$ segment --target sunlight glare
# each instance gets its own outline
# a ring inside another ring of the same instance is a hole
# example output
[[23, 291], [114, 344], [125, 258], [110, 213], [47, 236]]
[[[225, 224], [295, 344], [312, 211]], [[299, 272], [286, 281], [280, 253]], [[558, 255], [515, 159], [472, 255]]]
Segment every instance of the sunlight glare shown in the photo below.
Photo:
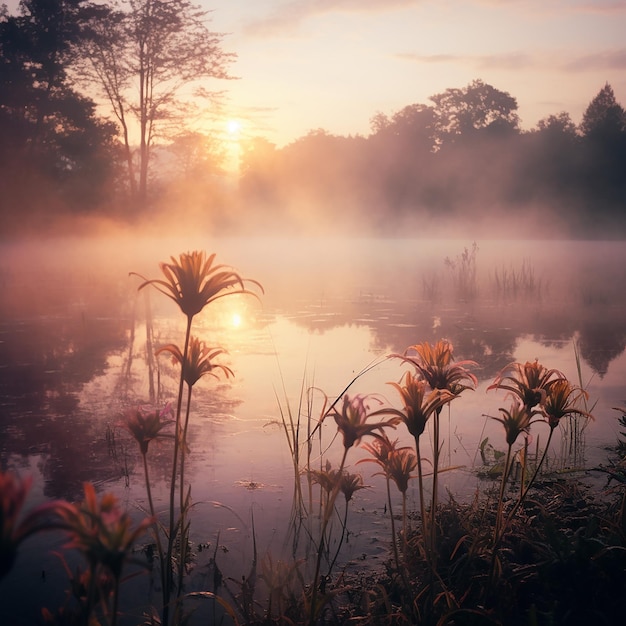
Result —
[[232, 119], [227, 122], [227, 128], [229, 135], [234, 136], [238, 135], [241, 130], [241, 124], [238, 120]]
[[240, 314], [236, 312], [232, 313], [231, 322], [233, 328], [239, 328], [242, 324], [242, 318]]

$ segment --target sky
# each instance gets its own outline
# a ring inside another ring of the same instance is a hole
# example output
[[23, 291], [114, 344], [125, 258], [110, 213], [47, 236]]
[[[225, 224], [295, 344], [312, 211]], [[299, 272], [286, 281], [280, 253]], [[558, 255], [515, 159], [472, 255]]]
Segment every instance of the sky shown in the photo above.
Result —
[[238, 55], [229, 72], [238, 80], [213, 82], [207, 88], [226, 91], [222, 123], [234, 140], [259, 135], [281, 147], [317, 128], [338, 135], [369, 135], [371, 119], [380, 112], [390, 116], [406, 106], [419, 103], [429, 104], [429, 97], [450, 88], [462, 88], [477, 78], [517, 98], [522, 129], [531, 129], [543, 118], [566, 110], [577, 125], [587, 105], [607, 81], [613, 87], [617, 100], [626, 107], [626, 0], [194, 0], [210, 13], [209, 30], [224, 33], [223, 50]]
[[240, 122], [243, 135], [262, 135], [280, 147], [319, 128], [336, 135], [369, 135], [371, 119], [378, 111], [390, 116], [409, 104], [429, 104], [429, 97], [450, 88], [462, 88], [477, 78], [517, 98], [522, 129], [532, 129], [540, 119], [565, 110], [578, 124], [586, 107], [607, 81], [612, 85], [618, 102], [626, 106], [626, 0], [202, 0], [201, 4], [212, 11], [210, 30], [225, 33], [223, 48], [239, 55], [230, 72], [240, 78], [228, 83], [227, 115]]

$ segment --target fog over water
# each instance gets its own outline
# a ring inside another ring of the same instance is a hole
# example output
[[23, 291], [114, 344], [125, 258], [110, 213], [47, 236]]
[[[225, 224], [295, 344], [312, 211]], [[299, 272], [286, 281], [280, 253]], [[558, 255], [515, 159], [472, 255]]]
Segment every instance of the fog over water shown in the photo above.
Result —
[[[479, 445], [486, 436], [496, 449], [505, 446], [501, 425], [491, 419], [506, 402], [501, 393], [485, 390], [501, 368], [513, 361], [539, 360], [547, 367], [559, 368], [578, 385], [575, 345], [581, 354], [582, 383], [588, 388], [596, 419], [586, 430], [585, 468], [606, 462], [618, 434], [616, 407], [626, 403], [626, 247], [620, 242], [443, 239], [301, 238], [212, 238], [197, 234], [193, 236], [147, 237], [130, 236], [64, 237], [0, 244], [0, 268], [3, 296], [0, 306], [0, 458], [3, 468], [36, 477], [32, 500], [80, 497], [82, 481], [93, 481], [100, 490], [114, 491], [138, 516], [145, 505], [140, 466], [134, 449], [118, 428], [116, 456], [107, 445], [107, 432], [116, 429], [122, 410], [138, 403], [172, 401], [176, 391], [176, 372], [167, 359], [158, 359], [158, 372], [149, 370], [146, 358], [148, 326], [153, 334], [153, 347], [183, 340], [184, 321], [174, 304], [154, 290], [136, 293], [141, 280], [128, 272], [159, 278], [158, 263], [195, 249], [217, 254], [216, 260], [261, 283], [266, 292], [257, 299], [238, 296], [221, 299], [195, 318], [194, 333], [211, 345], [228, 350], [220, 361], [235, 372], [233, 380], [204, 380], [197, 388], [190, 430], [189, 474], [198, 518], [193, 530], [195, 542], [214, 541], [217, 531], [230, 552], [227, 572], [236, 577], [250, 565], [250, 510], [255, 510], [255, 527], [261, 550], [280, 553], [291, 504], [293, 481], [290, 453], [280, 425], [281, 410], [297, 408], [303, 388], [317, 387], [334, 399], [352, 382], [350, 393], [378, 393], [394, 401], [388, 382], [399, 380], [403, 369], [384, 357], [416, 343], [449, 338], [458, 358], [477, 361], [478, 388], [455, 401], [445, 424], [444, 451], [447, 463], [460, 469], [443, 474], [443, 485], [461, 497], [484, 485], [474, 469], [480, 464]], [[359, 450], [350, 461], [351, 471], [362, 470], [368, 488], [354, 498], [363, 515], [354, 520], [354, 538], [342, 558], [348, 561], [368, 551], [372, 568], [386, 558], [385, 542], [378, 542], [384, 494], [367, 464], [356, 466]], [[27, 545], [15, 578], [2, 583], [7, 598], [42, 568], [28, 559], [43, 550], [40, 542]], [[163, 504], [167, 497], [167, 449], [155, 448], [152, 461], [155, 499]], [[332, 423], [324, 423], [324, 454], [331, 457], [336, 447]], [[60, 582], [41, 587], [42, 602], [57, 603]], [[555, 443], [551, 457], [555, 466], [572, 462]], [[44, 557], [44, 567], [63, 576], [53, 557]], [[321, 395], [314, 395], [314, 414], [321, 408]], [[546, 433], [537, 429], [535, 442], [545, 442]], [[416, 488], [409, 493], [415, 507]]]

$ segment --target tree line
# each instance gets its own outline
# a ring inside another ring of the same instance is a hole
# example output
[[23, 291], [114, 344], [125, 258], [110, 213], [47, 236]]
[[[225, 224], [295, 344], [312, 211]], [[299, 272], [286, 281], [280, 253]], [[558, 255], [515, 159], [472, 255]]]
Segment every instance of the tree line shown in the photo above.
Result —
[[324, 212], [338, 224], [363, 223], [377, 231], [401, 232], [405, 227], [415, 233], [445, 219], [448, 225], [483, 227], [485, 232], [493, 232], [493, 223], [511, 224], [510, 235], [516, 226], [534, 225], [536, 237], [626, 235], [626, 113], [607, 82], [587, 106], [580, 124], [576, 125], [566, 111], [548, 116], [530, 131], [521, 131], [516, 98], [478, 79], [463, 88], [452, 88], [431, 97], [429, 104], [410, 104], [390, 116], [378, 112], [371, 120], [371, 133], [366, 137], [341, 137], [317, 129], [279, 150], [261, 138], [251, 144], [243, 159], [242, 193], [249, 202], [262, 200], [266, 211], [288, 211], [295, 197], [301, 206]]
[[335, 229], [386, 233], [412, 231], [443, 221], [485, 225], [508, 218], [512, 225], [539, 216], [538, 228], [554, 226], [567, 236], [626, 235], [626, 113], [607, 82], [593, 98], [577, 126], [566, 111], [548, 116], [527, 132], [521, 129], [516, 98], [480, 80], [430, 96], [428, 103], [411, 104], [392, 114], [374, 113], [368, 136], [337, 136], [319, 128], [281, 148], [258, 136], [242, 143], [238, 186], [225, 184], [226, 148], [217, 133], [198, 131], [198, 120], [219, 111], [223, 91], [206, 88], [232, 78], [228, 70], [236, 55], [223, 49], [224, 34], [209, 31], [209, 14], [188, 0], [112, 0], [107, 3], [79, 0], [21, 0], [15, 14], [0, 8], [0, 218], [6, 227], [31, 215], [37, 218], [63, 213], [104, 215], [124, 219], [161, 212], [191, 214], [216, 229], [260, 228], [278, 224], [304, 230]]

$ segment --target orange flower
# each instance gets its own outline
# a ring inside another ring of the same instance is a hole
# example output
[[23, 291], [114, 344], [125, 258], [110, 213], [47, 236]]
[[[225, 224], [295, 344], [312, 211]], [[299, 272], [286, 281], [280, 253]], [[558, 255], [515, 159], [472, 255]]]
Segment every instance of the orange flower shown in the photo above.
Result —
[[544, 404], [550, 390], [550, 386], [557, 380], [566, 380], [564, 375], [557, 369], [548, 369], [535, 360], [534, 362], [518, 363], [512, 363], [508, 365], [499, 373], [494, 382], [487, 390], [496, 389], [505, 389], [521, 400], [529, 411], [535, 406]]
[[[147, 454], [149, 444], [152, 440], [166, 436], [161, 433], [162, 430], [173, 422], [172, 417], [172, 410], [169, 402], [162, 410], [141, 406], [131, 410], [126, 414], [121, 424], [135, 439], [139, 443], [141, 454], [143, 455]], [[163, 419], [167, 417], [171, 419]]]
[[245, 288], [245, 283], [249, 282], [255, 285], [263, 292], [262, 286], [256, 281], [242, 278], [237, 272], [225, 265], [213, 265], [215, 253], [206, 258], [204, 251], [193, 252], [180, 254], [178, 259], [171, 257], [171, 263], [160, 263], [160, 268], [166, 279], [153, 279], [149, 280], [138, 274], [132, 273], [141, 277], [144, 281], [138, 289], [151, 285], [178, 304], [182, 312], [189, 318], [199, 313], [207, 304], [225, 296], [238, 293], [258, 296]]
[[574, 415], [579, 415], [594, 420], [593, 415], [577, 406], [579, 401], [588, 398], [587, 392], [581, 388], [571, 385], [567, 379], [557, 379], [551, 383], [544, 403], [542, 407], [543, 412], [547, 419], [551, 430], [557, 427], [563, 417]]
[[382, 468], [382, 472], [378, 473], [394, 481], [400, 492], [404, 494], [408, 488], [408, 481], [413, 477], [411, 473], [417, 466], [417, 459], [411, 448], [406, 446], [398, 447], [398, 440], [391, 442], [385, 433], [377, 438], [370, 444], [366, 443], [362, 446], [371, 453], [373, 458], [362, 459], [356, 463], [369, 462], [373, 462], [378, 464]]
[[0, 579], [10, 571], [15, 560], [19, 546], [22, 542], [35, 533], [43, 530], [55, 528], [55, 524], [50, 520], [49, 515], [57, 512], [59, 503], [55, 501], [38, 506], [22, 517], [22, 511], [32, 484], [32, 477], [21, 480], [9, 472], [0, 472]]
[[400, 395], [404, 405], [401, 412], [394, 409], [384, 409], [385, 412], [397, 415], [406, 425], [410, 433], [416, 438], [420, 437], [424, 431], [429, 418], [446, 404], [456, 397], [454, 393], [446, 389], [435, 388], [429, 391], [429, 387], [427, 381], [407, 371], [403, 385], [394, 382], [388, 383], [394, 387]]
[[[208, 348], [204, 342], [192, 336], [190, 339], [187, 357], [183, 371], [184, 380], [190, 388], [205, 374], [218, 378], [214, 370], [221, 370], [227, 378], [234, 375], [233, 371], [226, 366], [212, 362], [214, 358], [226, 352], [222, 349], [218, 348]], [[169, 344], [158, 349], [155, 353], [158, 355], [164, 352], [169, 352], [172, 356], [173, 363], [181, 365], [184, 359], [183, 354], [178, 346], [174, 344]]]
[[[452, 344], [446, 340], [440, 340], [433, 346], [426, 342], [408, 347], [401, 358], [405, 361], [411, 363], [429, 384], [432, 389], [448, 390], [456, 395], [466, 389], [473, 389], [477, 384], [477, 377], [468, 370], [466, 366], [476, 366], [475, 361], [467, 360], [454, 362]], [[463, 381], [469, 381], [470, 384], [463, 384]], [[416, 355], [409, 355], [414, 351]]]
[[533, 422], [532, 417], [537, 413], [528, 410], [526, 406], [520, 403], [516, 403], [512, 405], [510, 410], [502, 408], [499, 409], [503, 416], [502, 418], [492, 418], [504, 425], [506, 436], [506, 441], [509, 446], [513, 445], [521, 433], [529, 433], [530, 426]]
[[342, 399], [342, 405], [340, 411], [334, 405], [326, 415], [331, 414], [334, 418], [339, 431], [342, 433], [343, 437], [344, 446], [346, 450], [360, 442], [361, 438], [367, 435], [373, 435], [389, 427], [395, 428], [400, 419], [398, 416], [386, 421], [373, 423], [367, 423], [370, 416], [368, 402], [370, 398], [359, 395], [350, 398], [348, 394], [345, 394]]
[[132, 529], [132, 521], [129, 515], [121, 510], [117, 497], [110, 493], [104, 494], [99, 503], [93, 484], [83, 483], [85, 497], [83, 502], [74, 504], [64, 502], [60, 504], [58, 511], [62, 521], [62, 525], [68, 534], [69, 539], [66, 547], [75, 548], [83, 553], [93, 569], [101, 565], [119, 579], [123, 565], [132, 553], [133, 544], [153, 522], [151, 518], [144, 519], [136, 528]]

